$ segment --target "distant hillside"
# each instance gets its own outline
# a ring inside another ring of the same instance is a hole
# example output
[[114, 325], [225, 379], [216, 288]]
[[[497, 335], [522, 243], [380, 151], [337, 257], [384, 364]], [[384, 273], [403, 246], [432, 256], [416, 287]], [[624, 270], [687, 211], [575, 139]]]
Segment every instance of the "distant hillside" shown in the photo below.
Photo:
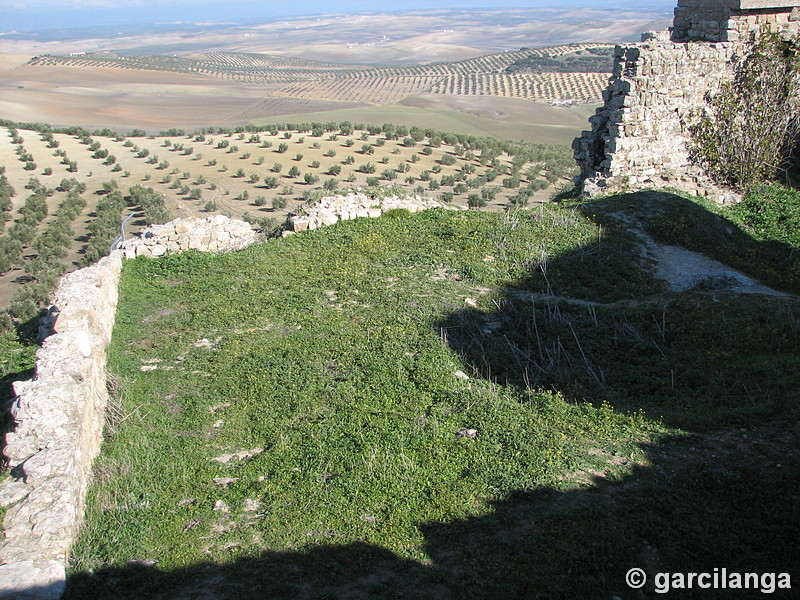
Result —
[[556, 56], [538, 55], [532, 54], [516, 61], [506, 68], [506, 73], [514, 73], [529, 72], [533, 73], [550, 72], [577, 72], [610, 73], [613, 67], [613, 46], [599, 46], [582, 49]]
[[114, 68], [188, 73], [255, 84], [279, 84], [269, 92], [276, 96], [381, 104], [395, 102], [413, 94], [427, 93], [451, 95], [481, 96], [485, 95], [529, 99], [540, 101], [590, 103], [597, 102], [611, 72], [612, 44], [570, 44], [546, 48], [497, 53], [459, 61], [435, 62], [417, 65], [372, 67], [361, 65], [322, 62], [267, 54], [215, 52], [189, 57], [163, 56], [120, 56], [112, 53], [36, 56], [27, 63], [33, 66], [99, 68]]

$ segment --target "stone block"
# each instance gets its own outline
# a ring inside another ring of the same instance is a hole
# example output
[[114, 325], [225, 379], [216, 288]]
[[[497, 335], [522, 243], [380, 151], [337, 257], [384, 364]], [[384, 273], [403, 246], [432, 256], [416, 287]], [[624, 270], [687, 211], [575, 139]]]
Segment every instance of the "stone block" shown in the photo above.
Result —
[[292, 217], [290, 222], [293, 230], [295, 232], [307, 230], [309, 227], [309, 221], [310, 221], [308, 217]]
[[65, 567], [57, 561], [47, 560], [28, 560], [8, 564], [0, 565], [0, 600], [58, 600], [66, 588]]
[[338, 222], [339, 218], [335, 214], [331, 213], [326, 213], [321, 216], [320, 221], [322, 225], [327, 226], [332, 225]]

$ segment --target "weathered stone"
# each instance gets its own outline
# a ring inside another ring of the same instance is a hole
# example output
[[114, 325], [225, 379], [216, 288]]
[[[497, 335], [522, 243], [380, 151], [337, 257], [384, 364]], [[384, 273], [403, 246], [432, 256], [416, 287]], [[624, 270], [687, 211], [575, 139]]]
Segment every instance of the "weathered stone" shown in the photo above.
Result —
[[786, 35], [796, 35], [800, 29], [792, 19], [800, 0], [679, 0], [671, 32], [642, 34], [642, 43], [616, 47], [614, 73], [603, 95], [604, 104], [589, 121], [592, 127], [573, 142], [573, 153], [582, 173], [575, 179], [584, 196], [657, 184], [695, 191], [698, 185], [712, 190], [720, 197], [731, 192], [717, 189], [690, 157], [690, 130], [705, 106], [706, 95], [734, 77], [734, 58], [749, 52], [744, 40], [751, 40], [751, 33], [767, 29]]
[[21, 481], [6, 481], [0, 484], [0, 507], [8, 507], [25, 498], [30, 494], [32, 487]]
[[204, 218], [178, 219], [166, 224], [152, 226], [144, 231], [139, 238], [126, 241], [122, 246], [126, 258], [133, 256], [159, 257], [169, 251], [174, 252], [190, 249], [215, 252], [227, 252], [242, 249], [257, 241], [257, 235], [247, 223], [230, 219], [223, 215], [216, 215]]
[[[389, 210], [400, 208], [413, 212], [443, 206], [434, 200], [417, 196], [413, 197], [389, 197], [381, 199], [374, 199], [362, 194], [349, 194], [345, 196], [333, 196], [323, 198], [315, 204], [304, 208], [304, 214], [290, 217], [290, 224], [292, 232], [300, 232], [334, 224], [340, 220], [346, 220], [358, 218], [376, 218]], [[457, 209], [448, 205], [447, 209]]]
[[57, 600], [63, 594], [66, 584], [63, 565], [60, 561], [50, 560], [37, 560], [34, 559], [15, 563], [0, 565], [0, 600]]
[[320, 220], [322, 225], [327, 226], [333, 225], [339, 221], [339, 219], [336, 214], [329, 212], [322, 214]]
[[117, 299], [117, 289], [122, 253], [117, 251], [90, 267], [68, 274], [62, 278], [55, 295], [51, 333], [37, 354], [36, 374], [34, 380], [15, 384], [15, 391], [19, 397], [14, 431], [7, 434], [4, 452], [12, 471], [29, 490], [7, 513], [4, 522], [4, 539], [0, 547], [0, 597], [41, 598], [58, 597], [63, 590], [65, 578], [64, 569], [67, 554], [80, 522], [93, 459], [100, 447], [107, 394], [104, 368], [106, 347], [110, 339]]

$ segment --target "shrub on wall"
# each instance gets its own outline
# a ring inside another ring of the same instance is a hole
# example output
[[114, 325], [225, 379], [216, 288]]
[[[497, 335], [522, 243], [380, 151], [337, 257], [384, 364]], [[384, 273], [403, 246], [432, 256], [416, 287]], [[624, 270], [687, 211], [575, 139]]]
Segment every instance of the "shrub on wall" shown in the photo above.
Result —
[[709, 175], [718, 182], [743, 188], [765, 179], [772, 179], [782, 170], [786, 170], [790, 152], [800, 132], [800, 116], [798, 112], [798, 92], [800, 88], [800, 62], [798, 43], [786, 42], [775, 34], [762, 32], [752, 44], [750, 53], [735, 66], [735, 76], [733, 80], [722, 85], [720, 90], [707, 96], [707, 109], [701, 119], [690, 130], [693, 140], [692, 154], [694, 159], [704, 166]]

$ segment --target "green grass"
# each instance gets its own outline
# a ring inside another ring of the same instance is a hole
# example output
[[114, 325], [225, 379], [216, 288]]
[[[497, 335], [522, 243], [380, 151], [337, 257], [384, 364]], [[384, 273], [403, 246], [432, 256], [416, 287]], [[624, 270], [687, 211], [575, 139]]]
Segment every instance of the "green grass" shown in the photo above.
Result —
[[634, 238], [620, 226], [598, 224], [565, 204], [505, 215], [441, 210], [348, 222], [217, 257], [192, 253], [126, 262], [109, 362], [120, 407], [116, 425], [98, 459], [83, 532], [73, 552], [67, 598], [177, 598], [209, 593], [222, 598], [443, 598], [632, 597], [623, 580], [632, 565], [652, 573], [715, 568], [784, 572], [798, 549], [797, 391], [800, 387], [797, 300], [698, 293], [668, 294], [638, 257]]
[[630, 216], [641, 219], [646, 231], [661, 242], [680, 246], [703, 253], [755, 277], [768, 285], [796, 293], [800, 290], [800, 192], [777, 185], [763, 185], [754, 188], [747, 193], [743, 202], [735, 205], [721, 207], [704, 198], [689, 199], [675, 194], [659, 192], [648, 192], [618, 195], [588, 203], [582, 209], [588, 214], [598, 214], [604, 223], [619, 223], [613, 214], [621, 210]]

